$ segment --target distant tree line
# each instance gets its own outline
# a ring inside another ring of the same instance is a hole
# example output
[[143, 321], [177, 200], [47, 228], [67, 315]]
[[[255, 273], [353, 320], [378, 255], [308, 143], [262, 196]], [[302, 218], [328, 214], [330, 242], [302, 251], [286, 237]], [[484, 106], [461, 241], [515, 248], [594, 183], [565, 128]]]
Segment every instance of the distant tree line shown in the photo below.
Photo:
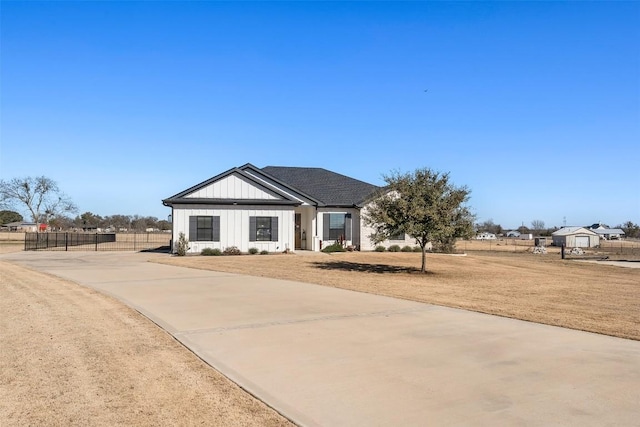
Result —
[[[160, 220], [156, 217], [152, 216], [128, 215], [120, 215], [102, 216], [94, 214], [90, 212], [86, 212], [73, 218], [68, 216], [60, 215], [50, 218], [47, 223], [49, 229], [59, 231], [76, 230], [97, 231], [95, 230], [118, 232], [122, 232], [135, 231], [139, 232], [151, 229], [154, 231], [164, 231], [171, 230], [172, 224], [165, 220]], [[0, 210], [0, 225], [24, 221], [23, 217], [20, 213], [10, 210]]]
[[625, 233], [625, 237], [628, 238], [640, 238], [640, 225], [636, 224], [631, 221], [628, 221], [623, 224], [617, 226], [614, 228], [619, 228], [623, 230]]
[[92, 231], [99, 229], [103, 231], [119, 232], [132, 231], [143, 232], [148, 230], [161, 231], [171, 230], [171, 223], [166, 220], [160, 220], [156, 217], [152, 216], [128, 215], [117, 214], [104, 217], [90, 212], [85, 212], [73, 218], [66, 216], [58, 216], [51, 219], [48, 224], [51, 229], [60, 230], [69, 230], [74, 229]]
[[17, 222], [22, 222], [23, 220], [23, 216], [17, 212], [9, 210], [1, 210], [0, 213], [0, 225], [2, 225]]
[[[540, 236], [551, 236], [551, 234], [559, 229], [559, 227], [545, 227], [544, 221], [540, 220], [533, 220], [531, 223], [531, 228], [523, 225], [515, 229], [522, 234], [534, 234]], [[495, 224], [491, 218], [485, 221], [474, 225], [475, 231], [479, 233], [485, 232], [492, 233], [496, 235], [505, 234], [509, 231], [509, 229], [505, 229], [499, 224]], [[612, 228], [622, 229], [625, 234], [624, 238], [640, 238], [640, 226], [630, 221], [628, 221], [622, 224]]]
[[81, 230], [139, 231], [155, 230], [164, 231], [171, 229], [171, 223], [152, 216], [128, 215], [113, 215], [104, 217], [88, 212], [74, 217], [69, 216], [79, 211], [71, 199], [60, 189], [56, 181], [44, 176], [15, 178], [9, 180], [0, 180], [0, 207], [7, 209], [0, 211], [0, 225], [16, 222], [24, 221], [23, 216], [14, 210], [23, 210], [28, 213], [32, 222], [38, 224], [47, 224], [50, 229], [61, 230]]

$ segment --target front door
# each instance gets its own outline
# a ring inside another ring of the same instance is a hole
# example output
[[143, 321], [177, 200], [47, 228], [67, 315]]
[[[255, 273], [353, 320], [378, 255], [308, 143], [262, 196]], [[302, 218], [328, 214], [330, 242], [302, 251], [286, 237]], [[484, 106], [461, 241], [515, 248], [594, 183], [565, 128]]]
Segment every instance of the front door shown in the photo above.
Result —
[[301, 214], [299, 213], [295, 213], [295, 249], [297, 250], [302, 249], [301, 240], [302, 240], [301, 231]]

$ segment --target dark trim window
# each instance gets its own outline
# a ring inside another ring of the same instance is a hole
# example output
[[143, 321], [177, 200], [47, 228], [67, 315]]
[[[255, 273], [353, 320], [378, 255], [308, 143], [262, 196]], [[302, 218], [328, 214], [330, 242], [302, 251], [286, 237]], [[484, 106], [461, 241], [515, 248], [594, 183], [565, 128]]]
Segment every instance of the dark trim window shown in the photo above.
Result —
[[189, 216], [189, 240], [194, 241], [220, 241], [220, 216]]
[[346, 216], [342, 213], [330, 213], [329, 216], [329, 240], [336, 240], [340, 238], [344, 239], [346, 234], [345, 231]]
[[324, 213], [322, 217], [323, 219], [323, 231], [322, 235], [324, 240], [338, 240], [341, 238], [348, 241], [352, 239], [352, 217], [350, 213]]
[[256, 241], [272, 241], [272, 217], [256, 217]]
[[269, 241], [278, 241], [278, 217], [250, 217], [250, 241], [254, 242]]

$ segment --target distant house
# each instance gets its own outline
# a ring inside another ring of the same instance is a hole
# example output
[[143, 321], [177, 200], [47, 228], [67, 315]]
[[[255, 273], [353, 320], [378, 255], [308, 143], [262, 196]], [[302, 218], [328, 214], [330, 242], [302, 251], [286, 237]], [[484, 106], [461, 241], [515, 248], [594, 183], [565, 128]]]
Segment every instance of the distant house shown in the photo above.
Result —
[[607, 225], [603, 223], [595, 223], [591, 225], [584, 228], [587, 228], [592, 230], [601, 229], [607, 229], [611, 228]]
[[476, 237], [477, 240], [496, 240], [496, 235], [493, 233], [485, 232], [481, 232], [483, 233], [479, 233]]
[[[13, 222], [2, 225], [2, 229], [6, 229], [7, 231], [28, 232], [36, 232], [38, 229], [38, 225], [32, 222], [16, 221], [18, 222]], [[46, 224], [45, 227], [46, 230]]]
[[601, 239], [608, 240], [614, 240], [621, 239], [625, 233], [623, 230], [615, 228], [614, 229], [610, 228], [604, 224], [596, 223], [588, 228], [593, 231], [599, 235]]
[[506, 237], [516, 237], [514, 238], [520, 237], [520, 232], [516, 230], [511, 230], [513, 231], [509, 231], [506, 233]]
[[552, 240], [554, 246], [577, 247], [585, 248], [596, 247], [600, 244], [600, 237], [595, 231], [582, 227], [564, 227], [552, 233]]
[[[249, 163], [226, 171], [164, 200], [163, 204], [172, 208], [172, 224], [174, 248], [181, 232], [189, 240], [189, 253], [198, 253], [207, 248], [225, 249], [234, 245], [245, 253], [251, 248], [270, 252], [304, 250], [317, 251], [336, 242], [362, 250], [373, 250], [375, 246], [368, 237], [374, 230], [363, 222], [362, 217], [368, 206], [368, 201], [379, 191], [380, 187], [321, 168], [267, 166], [259, 169]], [[415, 240], [400, 232], [381, 244], [385, 246], [415, 244]]]

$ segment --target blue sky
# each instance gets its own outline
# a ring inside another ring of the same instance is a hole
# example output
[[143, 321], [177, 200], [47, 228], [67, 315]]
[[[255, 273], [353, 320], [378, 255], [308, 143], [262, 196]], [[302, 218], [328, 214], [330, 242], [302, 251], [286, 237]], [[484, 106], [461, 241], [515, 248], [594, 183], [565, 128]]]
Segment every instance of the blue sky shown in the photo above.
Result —
[[165, 219], [170, 212], [161, 200], [232, 167], [244, 164], [324, 167], [380, 186], [383, 173], [427, 167], [450, 172], [454, 182], [472, 189], [470, 204], [480, 221], [490, 220], [510, 228], [539, 219], [548, 226], [581, 225], [602, 221], [612, 226], [630, 220], [640, 224], [640, 2], [231, 2], [1, 2], [1, 113], [0, 178], [43, 175], [54, 178], [84, 213], [153, 215]]

